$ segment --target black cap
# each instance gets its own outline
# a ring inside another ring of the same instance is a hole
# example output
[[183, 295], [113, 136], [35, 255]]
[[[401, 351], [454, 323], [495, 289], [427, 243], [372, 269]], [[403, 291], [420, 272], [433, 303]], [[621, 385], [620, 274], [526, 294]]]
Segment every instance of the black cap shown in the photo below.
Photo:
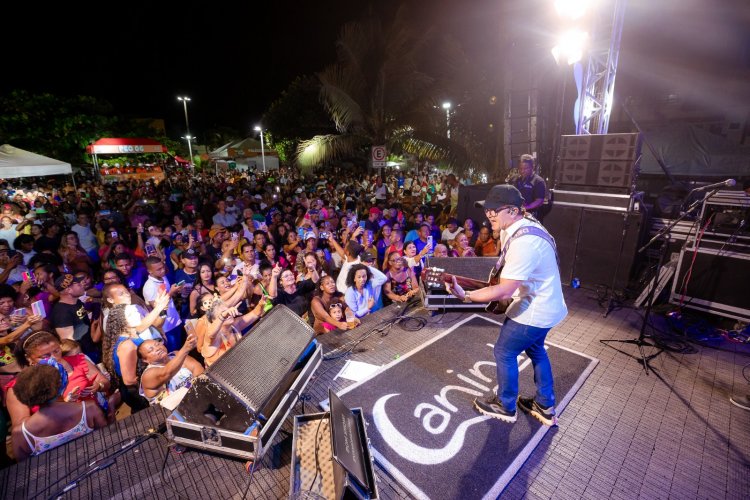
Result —
[[78, 278], [71, 274], [63, 274], [56, 279], [54, 283], [57, 291], [61, 292], [68, 288], [74, 283], [80, 283], [84, 278]]
[[199, 257], [198, 253], [192, 248], [190, 248], [183, 253], [182, 252], [181, 257], [190, 259]]
[[523, 206], [524, 200], [520, 192], [516, 187], [506, 184], [493, 186], [484, 200], [475, 202], [475, 207], [487, 209], [491, 210], [495, 210], [503, 206], [507, 206], [509, 205], [519, 207], [519, 208]]
[[376, 260], [376, 256], [371, 252], [366, 250], [360, 253], [360, 258], [361, 262], [373, 262]]

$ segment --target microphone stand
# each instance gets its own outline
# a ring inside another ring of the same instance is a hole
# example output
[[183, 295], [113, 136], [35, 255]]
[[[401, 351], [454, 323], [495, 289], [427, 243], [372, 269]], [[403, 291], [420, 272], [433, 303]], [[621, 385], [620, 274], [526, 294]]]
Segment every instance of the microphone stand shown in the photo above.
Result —
[[[695, 200], [682, 215], [663, 228], [652, 238], [644, 245], [638, 249], [637, 253], [642, 253], [654, 243], [658, 240], [664, 238], [657, 262], [654, 279], [650, 285], [650, 289], [646, 301], [647, 304], [638, 339], [602, 339], [601, 342], [610, 347], [608, 342], [615, 342], [628, 344], [632, 344], [638, 346], [640, 360], [647, 375], [654, 369], [649, 365], [650, 360], [662, 353], [664, 349], [657, 345], [646, 340], [646, 328], [649, 322], [653, 304], [656, 301], [655, 292], [658, 286], [662, 263], [668, 249], [671, 231], [676, 225], [687, 217], [690, 213], [707, 199], [711, 197], [720, 190], [716, 189], [703, 198]], [[656, 352], [647, 357], [644, 351], [645, 346], [657, 348]], [[636, 357], [622, 351], [620, 351], [635, 359]]]

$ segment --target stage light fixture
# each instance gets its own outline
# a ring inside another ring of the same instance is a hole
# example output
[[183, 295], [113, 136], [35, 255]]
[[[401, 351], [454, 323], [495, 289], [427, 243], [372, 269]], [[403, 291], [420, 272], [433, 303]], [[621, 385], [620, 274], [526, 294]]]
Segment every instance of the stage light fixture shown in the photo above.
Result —
[[551, 50], [553, 56], [558, 64], [563, 61], [570, 65], [574, 64], [582, 59], [584, 49], [588, 39], [588, 33], [577, 29], [574, 29], [563, 33], [559, 38], [557, 43]]
[[554, 7], [556, 11], [561, 18], [573, 20], [579, 19], [585, 15], [595, 0], [554, 0]]

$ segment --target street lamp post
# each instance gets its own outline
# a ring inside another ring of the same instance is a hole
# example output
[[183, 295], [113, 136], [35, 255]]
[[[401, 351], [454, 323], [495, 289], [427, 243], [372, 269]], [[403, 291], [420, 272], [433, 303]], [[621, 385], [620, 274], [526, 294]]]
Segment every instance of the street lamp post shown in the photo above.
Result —
[[262, 158], [263, 172], [265, 175], [266, 171], [265, 159], [264, 148], [264, 142], [263, 131], [261, 127], [262, 126], [256, 126], [255, 125], [254, 130], [259, 132], [260, 133], [261, 145]]
[[193, 168], [192, 155], [192, 149], [191, 144], [192, 140], [196, 140], [197, 138], [193, 136], [189, 135], [187, 135], [182, 137], [182, 138], [187, 140], [188, 141], [188, 145], [190, 157], [190, 164], [191, 168]]
[[451, 136], [450, 133], [450, 114], [451, 104], [449, 101], [445, 101], [442, 105], [443, 109], [445, 109], [446, 113], [447, 136], [449, 140]]
[[192, 152], [191, 141], [195, 137], [191, 137], [190, 133], [188, 115], [187, 106], [187, 102], [191, 100], [190, 97], [184, 96], [178, 96], [177, 99], [183, 103], [186, 124], [187, 134], [184, 138], [188, 139], [189, 155], [189, 160], [191, 169], [195, 168], [194, 167], [193, 162], [193, 156]]

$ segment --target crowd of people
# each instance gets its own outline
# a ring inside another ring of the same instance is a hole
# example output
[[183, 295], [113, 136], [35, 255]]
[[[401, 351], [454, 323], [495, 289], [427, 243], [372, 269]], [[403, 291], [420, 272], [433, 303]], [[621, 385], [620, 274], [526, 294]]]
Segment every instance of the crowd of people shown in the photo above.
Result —
[[251, 171], [222, 176], [172, 173], [165, 182], [133, 181], [103, 184], [94, 180], [79, 182], [77, 188], [45, 178], [29, 184], [5, 183], [0, 192], [0, 369], [4, 420], [0, 428], [11, 435], [13, 459], [20, 461], [113, 422], [123, 404], [136, 413], [184, 387], [227, 352], [273, 307], [283, 304], [307, 320], [317, 333], [355, 329], [363, 317], [391, 303], [407, 301], [416, 294], [426, 256], [463, 257], [499, 255], [499, 233], [471, 219], [456, 219], [459, 180], [452, 174], [364, 176], [358, 171], [335, 168], [310, 177], [285, 168], [264, 175]]

